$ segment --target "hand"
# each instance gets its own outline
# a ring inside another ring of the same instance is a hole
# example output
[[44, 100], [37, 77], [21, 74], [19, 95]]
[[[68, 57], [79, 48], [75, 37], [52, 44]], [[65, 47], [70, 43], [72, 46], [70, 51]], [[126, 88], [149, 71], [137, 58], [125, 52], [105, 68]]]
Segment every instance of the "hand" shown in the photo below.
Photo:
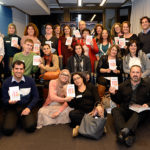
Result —
[[100, 105], [99, 104], [96, 108], [96, 110], [99, 116], [103, 118], [104, 118], [104, 108]]
[[38, 67], [43, 69], [44, 67], [44, 65], [43, 64], [39, 64]]
[[115, 94], [116, 90], [115, 87], [111, 87], [110, 86], [109, 91], [111, 94]]
[[108, 68], [107, 70], [106, 68], [106, 73], [110, 73], [111, 71], [112, 70]]
[[18, 44], [14, 44], [13, 47], [16, 47], [14, 48], [20, 49], [20, 46]]
[[16, 104], [18, 101], [9, 100], [8, 103], [11, 104]]
[[142, 107], [148, 108], [149, 106], [147, 104], [143, 104]]
[[90, 44], [93, 49], [93, 39]]
[[21, 116], [24, 115], [30, 115], [28, 114], [32, 111], [28, 108], [26, 108], [22, 111]]
[[119, 72], [120, 71], [116, 69], [112, 71], [115, 73], [118, 74]]
[[65, 101], [68, 102], [72, 100], [74, 98], [72, 97], [65, 97]]
[[68, 45], [68, 49], [72, 49], [71, 45]]
[[98, 56], [96, 56], [96, 57], [99, 62], [100, 57]]
[[58, 111], [59, 112], [55, 112], [51, 115], [51, 119], [52, 117], [53, 119], [59, 116], [60, 112]]

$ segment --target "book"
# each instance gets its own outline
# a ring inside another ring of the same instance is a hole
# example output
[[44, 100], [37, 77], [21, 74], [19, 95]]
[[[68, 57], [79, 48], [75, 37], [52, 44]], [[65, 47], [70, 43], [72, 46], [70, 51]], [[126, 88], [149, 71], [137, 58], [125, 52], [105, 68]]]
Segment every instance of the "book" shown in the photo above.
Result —
[[114, 37], [115, 44], [118, 45], [119, 43], [119, 37]]
[[75, 97], [75, 88], [74, 84], [68, 84], [67, 87], [67, 97]]
[[40, 50], [40, 44], [35, 43], [33, 48], [33, 52], [39, 52]]
[[109, 64], [109, 69], [114, 70], [117, 68], [116, 63], [116, 59], [110, 59], [108, 60]]
[[14, 45], [18, 45], [18, 37], [12, 37], [11, 40], [11, 47], [14, 47]]
[[91, 36], [87, 36], [86, 39], [86, 45], [91, 45], [91, 44], [93, 37]]
[[9, 87], [9, 92], [10, 100], [13, 101], [20, 101], [20, 93], [19, 86], [12, 86], [14, 87]]
[[40, 59], [41, 61], [41, 57], [38, 55], [34, 55], [33, 58], [33, 66], [37, 66], [41, 63]]
[[81, 38], [81, 34], [80, 34], [79, 30], [74, 30], [74, 34], [76, 38]]
[[67, 37], [67, 39], [65, 45], [71, 45], [72, 43], [72, 37]]
[[119, 46], [120, 44], [121, 48], [123, 48], [127, 45], [126, 44], [125, 38], [119, 38]]
[[118, 77], [111, 77], [110, 83], [111, 81], [111, 87], [115, 87], [116, 90], [118, 90]]
[[130, 105], [129, 108], [129, 109], [134, 111], [138, 113], [145, 111], [150, 110], [150, 107], [143, 107], [142, 105], [136, 104], [132, 104], [134, 105]]

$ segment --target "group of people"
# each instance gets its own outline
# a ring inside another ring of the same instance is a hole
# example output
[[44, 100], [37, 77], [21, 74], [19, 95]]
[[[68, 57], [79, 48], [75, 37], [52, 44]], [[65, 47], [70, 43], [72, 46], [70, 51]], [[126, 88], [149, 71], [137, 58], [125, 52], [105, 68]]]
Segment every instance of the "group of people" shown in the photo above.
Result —
[[[97, 115], [100, 117], [105, 117], [105, 110], [101, 103], [101, 100], [107, 90], [110, 93], [112, 101], [119, 105], [112, 110], [112, 114], [117, 132], [117, 142], [124, 143], [128, 146], [131, 146], [135, 139], [135, 132], [140, 120], [146, 117], [147, 113], [138, 113], [129, 109], [129, 106], [133, 104], [137, 104], [145, 108], [150, 107], [150, 88], [149, 84], [150, 68], [150, 17], [144, 16], [139, 20], [143, 31], [137, 36], [136, 34], [130, 33], [130, 26], [129, 22], [125, 21], [121, 24], [116, 22], [112, 27], [110, 32], [100, 24], [96, 24], [93, 35], [91, 35], [91, 31], [86, 28], [86, 21], [79, 21], [79, 30], [74, 30], [74, 35], [69, 25], [65, 25], [61, 31], [60, 25], [55, 25], [54, 27], [49, 23], [45, 25], [45, 35], [39, 36], [39, 32], [37, 27], [34, 23], [30, 23], [26, 26], [23, 37], [21, 39], [16, 33], [16, 27], [12, 22], [8, 27], [8, 34], [4, 38], [0, 36], [0, 75], [4, 74], [4, 79], [6, 79], [2, 84], [2, 100], [4, 107], [4, 119], [2, 127], [4, 134], [11, 135], [14, 131], [16, 127], [18, 119], [21, 120], [23, 126], [26, 131], [31, 132], [35, 131], [36, 128], [40, 129], [44, 126], [52, 124], [61, 124], [70, 123], [70, 126], [73, 127], [73, 136], [78, 135], [78, 131], [84, 114]], [[39, 100], [39, 96], [35, 81], [30, 77], [39, 78], [42, 73], [43, 77], [48, 71], [50, 78], [48, 95], [43, 106], [39, 109], [37, 121], [33, 112]], [[67, 97], [67, 87], [70, 83], [75, 85], [75, 97]], [[119, 86], [118, 90], [111, 85], [111, 77], [117, 77]], [[91, 83], [92, 73], [96, 73], [97, 79], [97, 86]], [[38, 64], [35, 65], [35, 56], [40, 56], [38, 60]], [[62, 59], [63, 68], [61, 71], [59, 59]], [[98, 62], [96, 67], [94, 62]]]

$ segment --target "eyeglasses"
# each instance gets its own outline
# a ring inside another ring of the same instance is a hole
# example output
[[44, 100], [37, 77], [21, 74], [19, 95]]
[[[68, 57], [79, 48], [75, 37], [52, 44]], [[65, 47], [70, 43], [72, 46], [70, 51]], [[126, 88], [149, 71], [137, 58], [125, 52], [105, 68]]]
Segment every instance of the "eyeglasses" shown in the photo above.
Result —
[[73, 78], [73, 81], [79, 80], [81, 77], [79, 76], [80, 77]]
[[69, 77], [69, 75], [64, 73], [59, 74], [66, 77]]

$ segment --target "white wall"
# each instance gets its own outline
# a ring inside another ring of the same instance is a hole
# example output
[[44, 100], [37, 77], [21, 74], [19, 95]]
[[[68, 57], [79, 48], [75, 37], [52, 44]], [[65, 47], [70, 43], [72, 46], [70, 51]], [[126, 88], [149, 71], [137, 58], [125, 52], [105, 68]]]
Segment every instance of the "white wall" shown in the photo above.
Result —
[[21, 38], [23, 35], [25, 27], [29, 22], [29, 16], [26, 14], [22, 12], [15, 8], [12, 8], [12, 19], [14, 24], [16, 25], [17, 29], [17, 36], [18, 34]]

